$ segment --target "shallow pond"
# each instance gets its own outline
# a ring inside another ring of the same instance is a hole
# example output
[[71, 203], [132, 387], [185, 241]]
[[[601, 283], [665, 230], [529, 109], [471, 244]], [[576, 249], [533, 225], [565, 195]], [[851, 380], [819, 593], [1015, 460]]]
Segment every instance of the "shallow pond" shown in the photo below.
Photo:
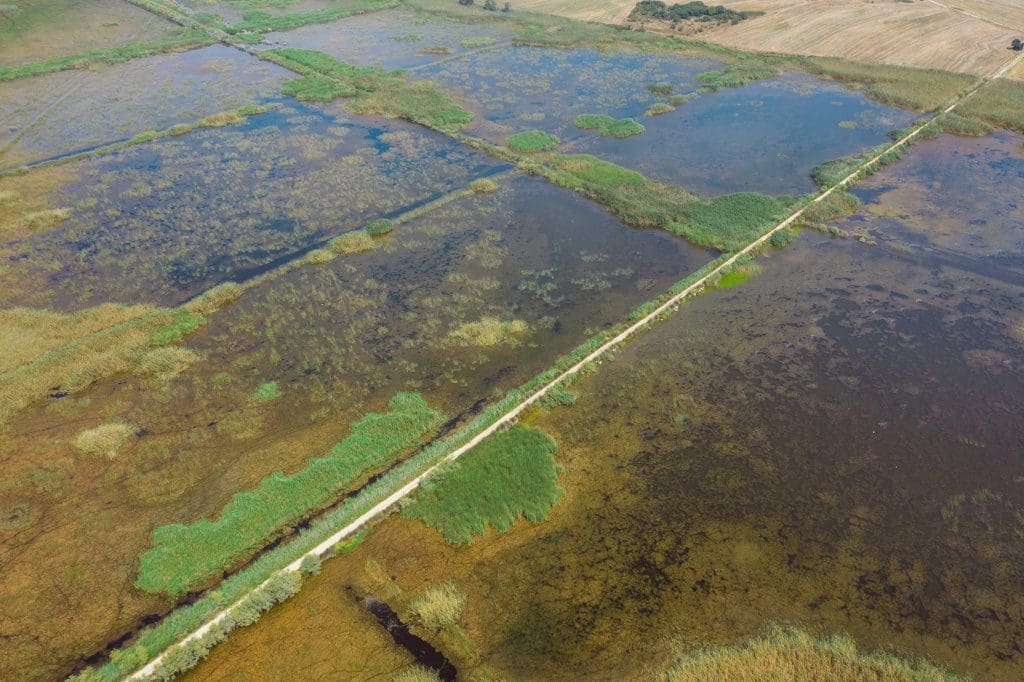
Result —
[[451, 55], [466, 55], [470, 60], [478, 57], [466, 54], [497, 43], [508, 41], [514, 35], [511, 30], [499, 25], [485, 23], [473, 24], [452, 22], [395, 9], [353, 16], [331, 23], [309, 25], [285, 32], [272, 32], [265, 35], [264, 44], [256, 48], [283, 47], [301, 48], [320, 51], [352, 64], [363, 66], [379, 66], [391, 69], [418, 67], [445, 60]]
[[[675, 95], [694, 92], [700, 84], [696, 75], [722, 66], [709, 59], [596, 52], [584, 49], [570, 51], [511, 46], [418, 70], [417, 75], [432, 79], [475, 103], [478, 119], [469, 130], [498, 143], [514, 132], [537, 128], [558, 136], [573, 152], [589, 152], [642, 172], [656, 180], [675, 183], [704, 194], [754, 191], [771, 194], [800, 194], [815, 189], [808, 173], [816, 165], [887, 141], [886, 131], [905, 126], [915, 115], [878, 104], [838, 84], [824, 82], [798, 72], [746, 86], [704, 94], [661, 116], [644, 116], [647, 108], [672, 96], [653, 94], [647, 86], [666, 83]], [[606, 114], [615, 118], [633, 117], [647, 128], [644, 134], [624, 139], [602, 138], [596, 132], [578, 130], [573, 123], [579, 114]]]
[[277, 95], [281, 84], [295, 76], [290, 71], [223, 45], [213, 45], [185, 52], [151, 56], [92, 70], [65, 71], [0, 83], [0, 113], [4, 114], [3, 128], [0, 132], [0, 171], [23, 163], [44, 160], [126, 140], [147, 130], [166, 129], [175, 124], [194, 123], [208, 116], [248, 104], [261, 103]]
[[[128, 375], [105, 381], [80, 396], [52, 398], [20, 415], [0, 441], [4, 488], [0, 488], [0, 509], [17, 511], [21, 522], [0, 554], [6, 570], [0, 582], [0, 612], [18, 620], [23, 634], [0, 643], [9, 672], [26, 669], [27, 661], [46, 660], [41, 677], [50, 677], [129, 630], [141, 617], [166, 610], [166, 602], [132, 590], [139, 554], [149, 546], [149, 532], [157, 525], [214, 516], [235, 492], [251, 488], [272, 470], [294, 471], [349, 433], [348, 424], [369, 411], [381, 411], [396, 391], [415, 390], [450, 418], [467, 412], [542, 370], [597, 329], [624, 318], [631, 309], [705, 262], [710, 255], [660, 231], [638, 231], [623, 226], [590, 202], [531, 177], [504, 177], [495, 193], [468, 195], [399, 226], [368, 252], [340, 256], [325, 265], [305, 264], [266, 279], [214, 315], [184, 345], [201, 358], [172, 381], [159, 385]], [[76, 455], [70, 444], [81, 429], [118, 417], [138, 427], [140, 436], [113, 461]], [[259, 385], [276, 380], [281, 397], [264, 403], [252, 398]], [[21, 614], [31, 607], [48, 615], [29, 626]]]
[[71, 218], [58, 227], [3, 246], [10, 286], [0, 297], [3, 303], [70, 310], [109, 301], [179, 304], [222, 280], [241, 280], [317, 246], [328, 238], [433, 199], [499, 167], [498, 163], [436, 134], [403, 122], [325, 113], [322, 109], [287, 101], [277, 110], [251, 118], [243, 125], [203, 130], [136, 146], [70, 166], [76, 178], [50, 197], [51, 206], [72, 208]]
[[[453, 547], [415, 521], [390, 518], [349, 555], [326, 562], [322, 573], [264, 622], [238, 632], [195, 671], [195, 679], [228, 679], [227, 670], [265, 679], [268, 669], [314, 670], [322, 652], [376, 662], [359, 647], [338, 653], [334, 627], [351, 627], [354, 615], [331, 601], [341, 590], [381, 591], [382, 574], [396, 602], [428, 585], [452, 580], [469, 598], [462, 625], [475, 644], [463, 648], [459, 673], [543, 679], [565, 676], [621, 679], [637, 676], [666, 662], [674, 643], [690, 646], [742, 642], [772, 622], [800, 625], [818, 634], [848, 632], [862, 647], [930, 657], [950, 670], [989, 679], [1018, 679], [1024, 672], [1020, 650], [1024, 565], [1024, 477], [1019, 416], [1024, 410], [1024, 287], [953, 263], [805, 232], [792, 246], [757, 260], [758, 273], [737, 287], [709, 291], [621, 351], [612, 363], [574, 384], [579, 402], [527, 420], [548, 430], [558, 442], [565, 496], [544, 524], [519, 523], [503, 536], [490, 532], [471, 546]], [[1003, 228], [991, 222], [974, 228], [988, 234]], [[253, 652], [274, 650], [273, 663]]]

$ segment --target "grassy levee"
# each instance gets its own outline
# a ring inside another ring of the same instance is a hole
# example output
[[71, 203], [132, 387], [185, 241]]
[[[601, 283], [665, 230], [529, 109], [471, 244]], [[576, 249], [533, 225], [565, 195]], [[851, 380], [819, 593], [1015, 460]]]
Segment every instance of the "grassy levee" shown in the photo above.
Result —
[[145, 131], [125, 140], [105, 145], [79, 153], [65, 155], [52, 159], [35, 163], [31, 163], [4, 171], [0, 171], [0, 178], [22, 175], [35, 169], [66, 164], [84, 159], [102, 156], [138, 144], [150, 142], [169, 137], [180, 136], [204, 128], [220, 127], [244, 123], [251, 116], [256, 116], [273, 110], [278, 105], [246, 105], [235, 109], [214, 114], [196, 122], [177, 124], [165, 129]]
[[31, 77], [64, 70], [89, 68], [100, 65], [121, 63], [136, 58], [177, 51], [185, 51], [215, 43], [215, 39], [204, 31], [192, 29], [183, 29], [176, 35], [157, 40], [130, 44], [116, 47], [102, 48], [79, 54], [62, 57], [16, 66], [0, 67], [0, 82], [22, 78]]
[[323, 53], [295, 48], [282, 48], [261, 52], [260, 56], [301, 74], [300, 78], [285, 83], [281, 91], [301, 101], [327, 101], [340, 97], [349, 99], [348, 106], [355, 113], [405, 119], [443, 133], [451, 134], [462, 130], [472, 119], [472, 114], [459, 107], [449, 94], [431, 82], [410, 80], [400, 71], [390, 71], [377, 67], [355, 67]]
[[446, 540], [454, 544], [469, 544], [475, 536], [483, 534], [489, 525], [500, 532], [507, 531], [521, 517], [531, 522], [543, 521], [563, 494], [557, 480], [558, 467], [553, 456], [558, 446], [543, 430], [516, 425], [507, 431], [495, 434], [422, 484], [402, 513], [406, 518], [419, 519], [441, 532]]
[[852, 639], [837, 635], [817, 639], [803, 630], [775, 626], [764, 635], [738, 645], [710, 647], [692, 651], [680, 651], [673, 662], [656, 677], [663, 682], [704, 682], [710, 680], [728, 680], [732, 682], [759, 682], [763, 680], [873, 680], [883, 682], [955, 682], [961, 678], [921, 659], [909, 659], [882, 652], [861, 653]]
[[197, 588], [235, 565], [272, 540], [279, 532], [333, 501], [344, 491], [390, 463], [404, 451], [418, 444], [441, 420], [441, 415], [430, 408], [420, 395], [402, 392], [389, 402], [389, 413], [370, 413], [352, 425], [352, 432], [347, 438], [333, 446], [326, 456], [312, 460], [305, 468], [291, 476], [276, 472], [262, 480], [255, 489], [236, 494], [215, 520], [204, 519], [188, 525], [172, 524], [156, 528], [152, 534], [153, 547], [142, 555], [136, 587], [150, 593], [163, 592], [175, 597]]

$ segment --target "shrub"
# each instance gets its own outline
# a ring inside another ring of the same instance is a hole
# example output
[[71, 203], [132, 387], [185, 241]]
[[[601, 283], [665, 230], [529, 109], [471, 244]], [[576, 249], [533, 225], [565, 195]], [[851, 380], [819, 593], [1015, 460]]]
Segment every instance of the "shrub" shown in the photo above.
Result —
[[308, 555], [301, 561], [300, 568], [300, 573], [304, 576], [318, 575], [320, 573], [322, 565], [320, 558], [314, 555]]
[[333, 239], [329, 244], [329, 249], [336, 254], [350, 254], [362, 252], [373, 249], [374, 245], [372, 237], [364, 230], [354, 230], [354, 231], [343, 234]]
[[97, 457], [104, 457], [111, 460], [116, 457], [120, 449], [137, 431], [136, 427], [123, 422], [118, 421], [105, 424], [80, 432], [75, 438], [73, 444], [75, 449], [85, 455]]
[[408, 608], [407, 619], [429, 631], [438, 632], [445, 630], [456, 624], [465, 609], [466, 597], [456, 587], [452, 582], [436, 586], [428, 586], [421, 593], [411, 600]]
[[559, 138], [538, 130], [532, 130], [517, 133], [506, 139], [506, 146], [511, 150], [522, 153], [534, 153], [553, 150], [559, 145]]

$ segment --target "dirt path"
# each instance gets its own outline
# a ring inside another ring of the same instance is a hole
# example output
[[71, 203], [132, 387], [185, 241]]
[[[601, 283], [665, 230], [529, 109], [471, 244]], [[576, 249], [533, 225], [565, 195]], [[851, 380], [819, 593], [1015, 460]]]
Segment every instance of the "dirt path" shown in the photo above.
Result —
[[[251, 594], [264, 588], [274, 577], [287, 572], [298, 572], [304, 559], [319, 556], [328, 552], [339, 542], [354, 535], [376, 519], [385, 516], [404, 498], [413, 492], [419, 484], [447, 463], [456, 460], [494, 433], [515, 423], [523, 412], [529, 409], [557, 386], [589, 364], [599, 360], [623, 343], [643, 330], [664, 314], [675, 310], [687, 297], [701, 292], [710, 281], [765, 245], [774, 234], [793, 225], [803, 214], [806, 208], [801, 208], [760, 237], [710, 271], [704, 276], [605, 343], [551, 381], [528, 396], [464, 445], [454, 450], [437, 463], [404, 484], [385, 499], [277, 572], [234, 603], [211, 616], [207, 622], [180, 640], [179, 645], [201, 638], [226, 617], [229, 612]], [[924, 124], [890, 145], [881, 153], [866, 161], [836, 185], [818, 195], [812, 203], [821, 202], [837, 191], [853, 183], [864, 169], [873, 165], [885, 154], [906, 144], [919, 135]], [[163, 661], [166, 650], [130, 676], [128, 680], [142, 680], [152, 675]], [[981, 80], [967, 93], [959, 97], [930, 120], [950, 112], [967, 99], [973, 96], [990, 81]], [[1024, 55], [1020, 55], [998, 70], [990, 79], [1001, 78], [1024, 59]]]

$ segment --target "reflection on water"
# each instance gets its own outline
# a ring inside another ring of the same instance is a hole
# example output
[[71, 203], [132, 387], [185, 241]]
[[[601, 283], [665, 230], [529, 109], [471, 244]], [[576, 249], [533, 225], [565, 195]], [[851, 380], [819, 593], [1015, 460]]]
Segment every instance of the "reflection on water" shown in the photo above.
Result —
[[307, 250], [329, 238], [380, 217], [397, 213], [465, 185], [473, 178], [497, 168], [499, 164], [428, 131], [401, 122], [328, 115], [318, 108], [293, 103], [229, 129], [204, 129], [179, 138], [168, 138], [76, 164], [80, 182], [65, 189], [55, 204], [75, 207], [72, 219], [54, 231], [32, 236], [8, 246], [8, 259], [19, 286], [4, 293], [5, 303], [74, 309], [105, 301], [177, 304], [224, 280], [240, 280]]

